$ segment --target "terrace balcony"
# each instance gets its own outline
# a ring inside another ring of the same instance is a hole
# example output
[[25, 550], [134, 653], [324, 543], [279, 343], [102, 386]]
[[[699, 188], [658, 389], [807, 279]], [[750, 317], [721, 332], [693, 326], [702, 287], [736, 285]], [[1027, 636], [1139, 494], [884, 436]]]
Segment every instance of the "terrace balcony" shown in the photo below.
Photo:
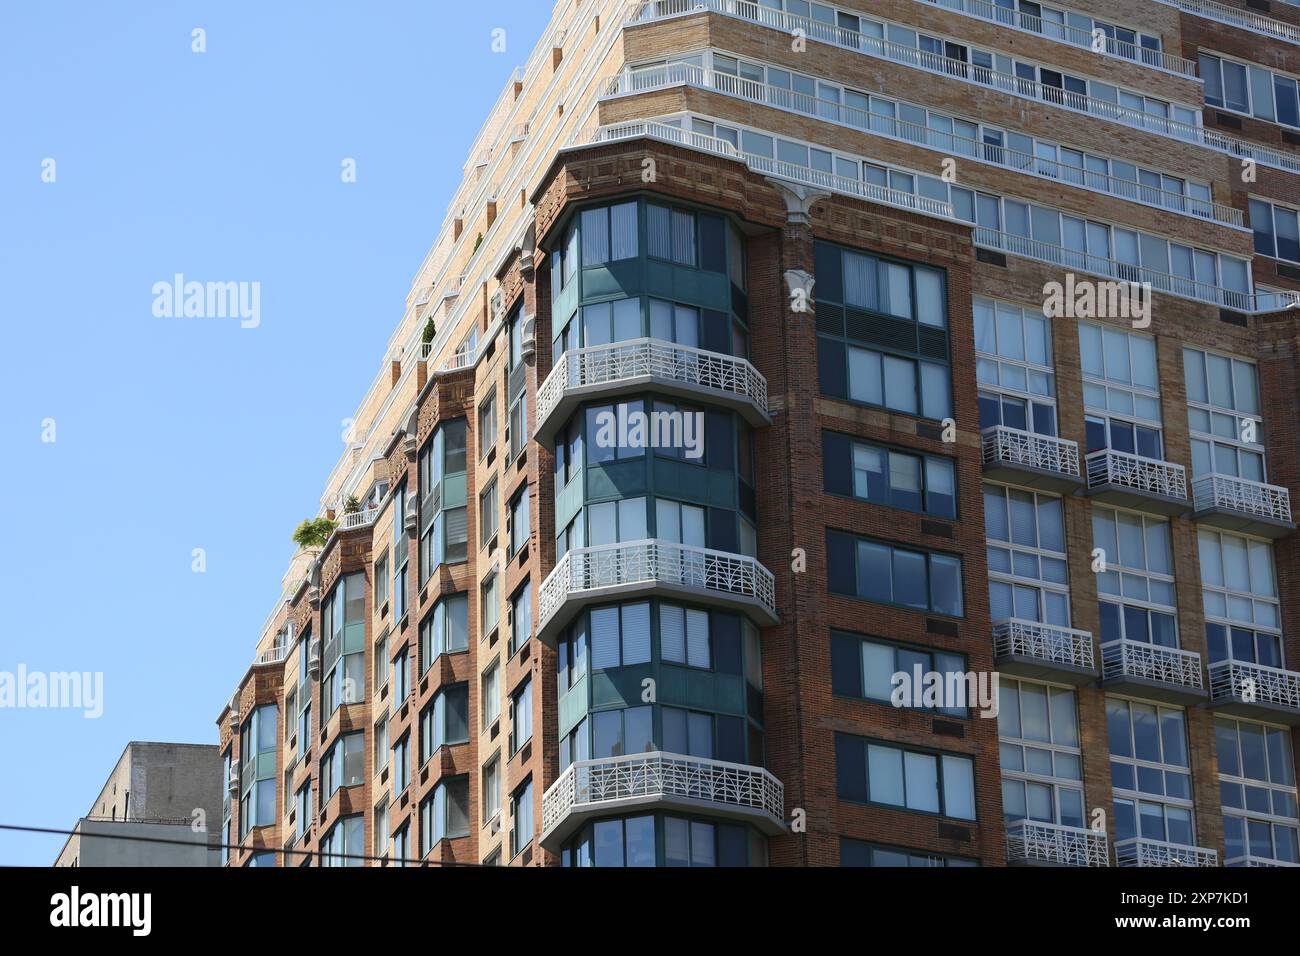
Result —
[[1296, 527], [1292, 517], [1288, 488], [1220, 474], [1210, 474], [1194, 478], [1192, 484], [1194, 519], [1202, 524], [1269, 538], [1279, 538], [1289, 535]]
[[746, 613], [761, 628], [777, 623], [774, 576], [756, 559], [744, 555], [689, 546], [656, 539], [645, 540], [574, 549], [564, 555], [541, 586], [538, 604], [539, 617], [538, 638], [552, 648], [565, 627], [582, 610], [592, 604], [656, 594], [685, 598], [699, 604]]
[[606, 401], [651, 387], [657, 392], [733, 409], [755, 427], [769, 426], [767, 380], [744, 358], [678, 345], [657, 339], [642, 338], [566, 351], [538, 391], [536, 440], [553, 452], [556, 434], [582, 402], [597, 399]]
[[1110, 865], [1107, 836], [1105, 832], [1028, 820], [1022, 820], [1008, 824], [1006, 842], [1008, 863], [1012, 865], [1105, 867]]
[[1203, 685], [1200, 655], [1189, 651], [1125, 639], [1119, 639], [1102, 644], [1102, 687], [1146, 699], [1188, 705], [1202, 702], [1208, 697]]
[[1092, 683], [1098, 678], [1091, 632], [1014, 618], [995, 622], [993, 626], [995, 664], [999, 672], [1022, 677], [1058, 680], [1078, 686]]
[[1292, 726], [1300, 726], [1300, 673], [1262, 665], [1232, 660], [1224, 660], [1209, 664], [1210, 704], [1213, 710], [1228, 714], [1282, 723]]
[[1069, 493], [1082, 486], [1077, 442], [998, 425], [982, 431], [983, 474], [996, 481], [1008, 481], [1041, 490]]
[[652, 752], [574, 762], [569, 766], [543, 795], [541, 846], [554, 853], [590, 818], [626, 812], [660, 809], [697, 813], [748, 823], [767, 835], [785, 834], [783, 784], [764, 768], [662, 752]]
[[1185, 469], [1180, 465], [1110, 449], [1102, 449], [1086, 456], [1087, 486], [1086, 493], [1097, 500], [1162, 516], [1184, 515], [1188, 509]]
[[1121, 867], [1215, 867], [1219, 866], [1217, 850], [1141, 838], [1131, 838], [1115, 842], [1116, 864]]

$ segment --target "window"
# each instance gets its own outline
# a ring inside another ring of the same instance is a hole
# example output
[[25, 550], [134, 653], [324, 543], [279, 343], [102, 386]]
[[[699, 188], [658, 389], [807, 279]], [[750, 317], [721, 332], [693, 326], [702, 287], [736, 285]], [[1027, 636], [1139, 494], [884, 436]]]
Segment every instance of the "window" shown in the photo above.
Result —
[[421, 497], [420, 504], [420, 584], [427, 582], [435, 569], [443, 563], [458, 563], [467, 560], [467, 511], [466, 504], [467, 444], [467, 425], [464, 419], [442, 423], [421, 452], [419, 464]]
[[532, 601], [532, 582], [528, 579], [512, 598], [511, 632], [510, 653], [513, 656], [531, 636], [533, 624]]
[[421, 765], [427, 763], [439, 749], [445, 746], [468, 742], [468, 683], [464, 683], [443, 688], [420, 713]]
[[595, 547], [620, 542], [639, 541], [649, 537], [647, 525], [647, 501], [643, 496], [587, 505], [583, 510], [588, 546]]
[[386, 627], [384, 632], [374, 646], [372, 674], [372, 681], [377, 693], [389, 684], [389, 669], [391, 665], [389, 658], [389, 633]]
[[487, 547], [497, 533], [499, 521], [499, 515], [498, 484], [496, 478], [493, 478], [485, 491], [480, 494], [479, 503], [480, 547]]
[[393, 683], [393, 707], [399, 706], [406, 700], [411, 690], [410, 653], [408, 648], [404, 648], [393, 661], [392, 679]]
[[693, 267], [697, 266], [696, 214], [688, 210], [676, 209], [649, 203], [647, 207], [647, 219], [648, 253], [650, 257], [672, 261], [678, 264]]
[[556, 442], [554, 474], [556, 495], [560, 493], [581, 471], [583, 464], [583, 417], [575, 415], [569, 422], [566, 428], [557, 435]]
[[305, 784], [298, 789], [295, 795], [295, 832], [294, 841], [299, 842], [311, 824], [313, 808], [311, 780], [309, 778]]
[[584, 210], [580, 215], [580, 224], [583, 268], [636, 257], [638, 253], [638, 203], [633, 201], [612, 206]]
[[658, 606], [661, 655], [664, 661], [707, 670], [711, 668], [712, 661], [709, 612], [667, 603]]
[[1117, 841], [1140, 837], [1147, 839], [1190, 846], [1195, 844], [1190, 768], [1184, 712], [1180, 709], [1106, 697]]
[[977, 381], [980, 387], [979, 400], [981, 429], [999, 426], [1050, 436], [1058, 434], [1050, 328], [1040, 309], [1036, 312], [1006, 303], [976, 296], [974, 303]]
[[1155, 344], [1153, 338], [1086, 323], [1080, 323], [1081, 360], [1084, 382], [1085, 417], [1088, 452], [1109, 449], [1154, 460], [1163, 460], [1160, 402]]
[[557, 643], [557, 673], [560, 695], [576, 686], [587, 673], [588, 645], [587, 629], [584, 618], [579, 617], [579, 621], [565, 632]]
[[500, 614], [500, 580], [499, 573], [495, 570], [491, 570], [480, 585], [481, 605], [481, 623], [482, 635], [485, 639], [498, 626]]
[[380, 857], [384, 856], [388, 849], [390, 841], [389, 824], [389, 800], [386, 795], [374, 809], [373, 817], [374, 821], [374, 855]]
[[1198, 349], [1183, 348], [1194, 478], [1213, 473], [1262, 483], [1266, 480], [1265, 453], [1257, 371], [1253, 363]]
[[975, 807], [973, 762], [969, 757], [907, 749], [841, 733], [835, 733], [837, 786], [839, 798], [856, 802], [880, 804], [967, 820], [975, 820]]
[[623, 298], [615, 300], [586, 304], [581, 308], [581, 326], [582, 346], [587, 347], [600, 346], [640, 338], [642, 333], [641, 300], [637, 298]]
[[1276, 668], [1285, 667], [1277, 584], [1271, 545], [1267, 542], [1201, 528], [1198, 535], [1203, 600], [1210, 663], [1230, 660]]
[[374, 773], [378, 774], [389, 766], [390, 748], [388, 716], [384, 715], [374, 725], [373, 746]]
[[530, 741], [533, 733], [532, 692], [531, 677], [527, 677], [511, 697], [511, 719], [512, 723], [510, 743], [510, 752], [512, 756], [525, 744]]
[[481, 460], [495, 447], [497, 439], [497, 393], [494, 387], [489, 394], [479, 406], [478, 411], [478, 433], [477, 437], [479, 456]]
[[441, 655], [461, 652], [468, 649], [468, 594], [463, 592], [443, 597], [436, 603], [434, 609], [421, 623], [420, 634], [420, 649], [421, 675], [425, 674], [434, 661]]
[[650, 645], [650, 606], [647, 601], [592, 609], [589, 614], [590, 628], [591, 666], [595, 669], [608, 669], [649, 662], [651, 658]]
[[561, 736], [560, 743], [560, 766], [561, 772], [569, 767], [574, 761], [590, 760], [590, 718], [584, 716], [571, 731]]
[[961, 564], [957, 557], [911, 550], [834, 531], [827, 531], [829, 586], [831, 591], [873, 601], [958, 617], [963, 616]]
[[956, 518], [955, 469], [951, 459], [920, 455], [856, 440], [845, 435], [823, 431], [823, 455], [825, 488], [830, 493], [850, 496], [874, 503], [949, 518]]
[[655, 499], [656, 517], [655, 537], [662, 540], [699, 548], [707, 547], [705, 512], [705, 508], [662, 498]]
[[993, 622], [1017, 619], [1070, 627], [1070, 611], [1062, 499], [1052, 496], [987, 484], [983, 487], [990, 584], [990, 611]]
[[1177, 648], [1179, 644], [1176, 621], [1175, 596], [1169, 525], [1166, 520], [1093, 506], [1093, 546], [1102, 550], [1107, 569], [1097, 575], [1102, 644], [1121, 639]]
[[1248, 865], [1253, 861], [1300, 864], [1300, 821], [1297, 810], [1297, 794], [1291, 735], [1287, 729], [1220, 717], [1214, 721], [1226, 850], [1225, 865]]
[[949, 417], [952, 411], [949, 372], [946, 366], [851, 345], [846, 346], [823, 338], [819, 342], [823, 394], [863, 404], [878, 406], [916, 416], [939, 420]]
[[499, 719], [501, 707], [501, 672], [499, 660], [495, 660], [482, 675], [480, 683], [481, 693], [481, 703], [482, 729], [488, 729]]
[[528, 544], [530, 531], [530, 519], [529, 492], [528, 485], [526, 483], [510, 502], [510, 549], [509, 554], [511, 558]]
[[509, 453], [508, 462], [512, 462], [519, 458], [526, 448], [529, 437], [529, 429], [527, 415], [526, 390], [520, 393], [510, 406], [508, 427], [509, 437]]
[[323, 809], [338, 789], [360, 785], [363, 781], [365, 752], [364, 732], [355, 732], [340, 736], [323, 756], [321, 761], [320, 778], [321, 782], [320, 803]]
[[366, 629], [365, 614], [365, 575], [360, 571], [343, 577], [322, 605], [321, 620], [325, 638], [321, 664], [322, 680], [321, 697], [331, 716], [341, 705], [362, 702], [365, 692], [365, 675], [364, 658]]
[[298, 684], [296, 696], [298, 710], [295, 715], [296, 719], [297, 757], [303, 759], [310, 748], [312, 728], [311, 711], [312, 688], [309, 661], [311, 641], [310, 629], [306, 629], [298, 645]]
[[513, 822], [511, 832], [511, 857], [517, 855], [531, 843], [534, 831], [533, 784], [530, 777], [511, 797], [511, 817]]
[[483, 820], [485, 824], [500, 812], [501, 806], [501, 795], [500, 791], [501, 777], [500, 755], [493, 756], [482, 772], [482, 782]]
[[358, 867], [362, 865], [365, 852], [364, 835], [364, 819], [362, 813], [340, 818], [322, 839], [320, 850], [320, 865], [326, 867]]
[[279, 741], [277, 725], [278, 712], [275, 704], [266, 704], [255, 708], [240, 727], [239, 771], [240, 792], [239, 817], [241, 842], [255, 827], [270, 826], [276, 823], [277, 800], [276, 757]]
[[645, 409], [642, 399], [603, 406], [588, 406], [585, 411], [586, 431], [587, 438], [585, 447], [586, 463], [591, 465], [643, 457], [646, 453], [647, 437], [639, 435], [640, 429], [616, 427], [618, 422], [631, 422], [641, 419]]
[[374, 601], [376, 607], [381, 608], [388, 604], [391, 584], [391, 573], [389, 567], [389, 554], [386, 548], [375, 562], [374, 569], [374, 588], [375, 592]]
[[393, 747], [393, 795], [397, 796], [404, 792], [410, 784], [410, 760], [409, 733], [404, 735]]
[[1249, 202], [1250, 220], [1253, 232], [1255, 250], [1259, 255], [1300, 263], [1300, 214], [1297, 210], [1264, 200], [1251, 198]]
[[597, 759], [653, 751], [657, 748], [654, 743], [652, 707], [645, 706], [599, 711], [590, 716], [592, 739], [590, 757]]
[[469, 788], [467, 775], [440, 781], [435, 787], [432, 794], [420, 803], [421, 858], [425, 856], [442, 840], [468, 836]]
[[845, 867], [880, 867], [891, 868], [914, 867], [918, 868], [939, 867], [970, 867], [979, 866], [976, 861], [962, 858], [919, 851], [913, 851], [877, 846], [861, 841], [841, 836], [840, 843], [840, 866]]
[[[965, 688], [966, 661], [962, 655], [911, 648], [832, 629], [832, 693], [838, 696], [891, 703], [895, 687], [894, 675], [902, 673], [913, 679], [918, 666], [922, 675], [937, 673], [945, 676], [945, 688], [951, 684], [949, 677], [955, 677]], [[969, 717], [968, 708], [977, 699], [969, 694], [962, 706], [953, 706], [957, 701], [941, 701], [935, 709], [942, 713], [961, 718]], [[913, 680], [914, 692], [919, 693], [919, 682]], [[913, 701], [910, 706], [919, 707], [921, 702]]]
[[1029, 820], [1080, 828], [1085, 826], [1080, 743], [1076, 695], [1072, 689], [1004, 678], [1001, 682], [998, 721], [1004, 814], [1008, 823]]
[[1297, 82], [1294, 78], [1270, 71], [1258, 65], [1240, 63], [1201, 51], [1199, 55], [1200, 74], [1205, 80], [1205, 100], [1208, 105], [1254, 116], [1260, 119], [1300, 128], [1300, 98], [1297, 94]]

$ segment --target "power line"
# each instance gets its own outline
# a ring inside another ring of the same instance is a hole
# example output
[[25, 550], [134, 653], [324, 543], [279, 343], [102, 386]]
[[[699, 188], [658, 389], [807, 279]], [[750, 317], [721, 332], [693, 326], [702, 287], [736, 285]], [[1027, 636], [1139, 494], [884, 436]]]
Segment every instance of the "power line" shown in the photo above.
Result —
[[[217, 842], [200, 843], [172, 838], [143, 836], [109, 833], [99, 833], [53, 828], [0, 824], [0, 831], [7, 831], [69, 836], [78, 836], [85, 839], [112, 839], [133, 842], [152, 843], [190, 847], [202, 846], [207, 849], [219, 849], [245, 851], [252, 848], [239, 844], [228, 844]], [[392, 858], [370, 854], [339, 853], [281, 848], [267, 848], [255, 852], [267, 852], [309, 857], [369, 861], [386, 861], [391, 865], [397, 863], [418, 867], [430, 865], [454, 867], [485, 867], [482, 863], [399, 858]]]

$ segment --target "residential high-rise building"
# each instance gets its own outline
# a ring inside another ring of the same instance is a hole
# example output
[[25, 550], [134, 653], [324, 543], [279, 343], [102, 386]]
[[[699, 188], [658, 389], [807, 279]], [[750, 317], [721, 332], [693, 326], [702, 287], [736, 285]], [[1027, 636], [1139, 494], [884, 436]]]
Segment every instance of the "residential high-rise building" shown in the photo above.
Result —
[[1298, 865], [1294, 730], [1300, 719], [1300, 571], [1288, 490], [1300, 477], [1300, 92], [1300, 6], [1273, 0], [878, 0], [562, 0], [527, 63], [512, 75], [470, 153], [464, 177], [356, 418], [356, 436], [326, 483], [320, 513], [338, 523], [327, 543], [296, 557], [247, 675], [220, 719], [231, 863], [609, 865]]
[[220, 802], [220, 754], [213, 744], [182, 744], [132, 741], [126, 747], [87, 814], [80, 818], [53, 865], [62, 867], [215, 867], [221, 863], [217, 825]]

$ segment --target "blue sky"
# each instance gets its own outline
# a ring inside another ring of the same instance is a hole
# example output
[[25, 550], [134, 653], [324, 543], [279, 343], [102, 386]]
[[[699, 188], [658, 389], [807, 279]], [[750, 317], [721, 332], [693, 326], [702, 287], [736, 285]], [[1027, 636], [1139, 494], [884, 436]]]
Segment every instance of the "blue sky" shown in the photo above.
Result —
[[[86, 809], [129, 739], [216, 743], [215, 717], [250, 662], [261, 623], [278, 595], [294, 524], [315, 512], [324, 479], [342, 450], [341, 429], [376, 372], [416, 270], [435, 237], [476, 132], [515, 66], [523, 63], [550, 15], [550, 0], [494, 0], [490, 3], [313, 0], [96, 3], [45, 0], [0, 6], [0, 278], [8, 304], [0, 353], [0, 501], [5, 615], [0, 630], [0, 670], [103, 672], [103, 716], [89, 720], [74, 710], [0, 708], [0, 823], [68, 828]], [[243, 330], [237, 318], [155, 318], [151, 288], [179, 272], [196, 281], [260, 282], [260, 327]], [[52, 863], [64, 838], [0, 833], [0, 865]], [[356, 160], [357, 182], [341, 182], [343, 159]], [[195, 27], [206, 30], [206, 53], [190, 51]], [[206, 573], [191, 571], [195, 548], [206, 550]], [[505, 29], [506, 53], [491, 50], [495, 28]], [[44, 160], [54, 159], [55, 182], [42, 182]]]

